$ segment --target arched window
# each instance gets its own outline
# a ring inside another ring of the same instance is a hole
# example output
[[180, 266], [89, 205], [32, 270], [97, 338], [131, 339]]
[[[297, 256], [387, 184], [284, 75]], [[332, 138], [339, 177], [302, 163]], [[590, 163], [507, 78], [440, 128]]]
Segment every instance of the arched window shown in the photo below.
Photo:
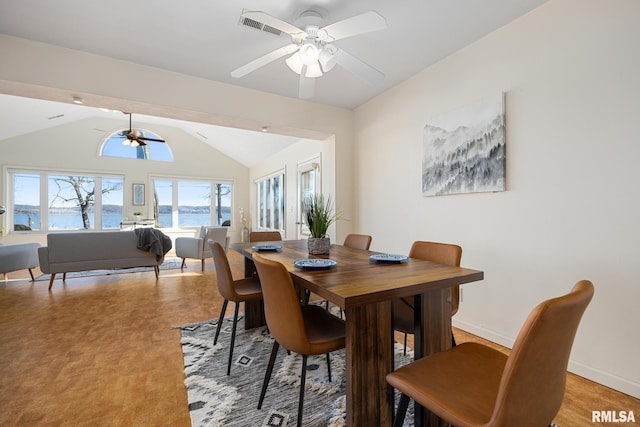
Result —
[[[146, 145], [131, 146], [123, 136], [122, 132], [129, 129], [124, 129], [113, 133], [106, 138], [103, 143], [100, 154], [101, 156], [162, 161], [173, 162], [173, 157], [171, 151], [166, 142], [146, 141]], [[139, 129], [135, 129], [145, 137], [155, 139], [163, 139], [155, 133], [145, 130]]]

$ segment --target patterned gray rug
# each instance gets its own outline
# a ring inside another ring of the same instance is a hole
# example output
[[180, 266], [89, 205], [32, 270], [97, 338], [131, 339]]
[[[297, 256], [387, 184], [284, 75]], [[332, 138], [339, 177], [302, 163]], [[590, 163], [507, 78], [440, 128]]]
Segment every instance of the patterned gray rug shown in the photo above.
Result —
[[[256, 408], [273, 341], [264, 327], [244, 332], [243, 320], [239, 321], [230, 377], [226, 373], [232, 318], [226, 318], [217, 345], [213, 345], [217, 319], [181, 327], [181, 337], [192, 427], [215, 426], [261, 426], [265, 427], [280, 426], [291, 426], [296, 424], [301, 356], [293, 354], [287, 355], [286, 349], [280, 348], [261, 411]], [[343, 350], [331, 354], [332, 382], [328, 382], [325, 356], [309, 357], [308, 361], [303, 420], [303, 426], [345, 426], [345, 354]], [[402, 357], [402, 346], [396, 343], [396, 364], [405, 364], [412, 358], [412, 353]], [[414, 425], [411, 404], [405, 426]]]

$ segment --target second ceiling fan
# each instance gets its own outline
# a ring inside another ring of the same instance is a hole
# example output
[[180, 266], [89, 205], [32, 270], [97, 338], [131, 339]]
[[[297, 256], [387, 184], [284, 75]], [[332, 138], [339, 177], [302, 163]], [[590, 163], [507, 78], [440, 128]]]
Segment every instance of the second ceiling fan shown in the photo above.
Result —
[[129, 115], [129, 129], [124, 131], [120, 132], [120, 136], [125, 138], [122, 143], [124, 145], [129, 145], [134, 147], [139, 146], [143, 146], [147, 145], [147, 141], [152, 141], [156, 142], [165, 143], [165, 140], [153, 138], [145, 137], [143, 132], [136, 129], [132, 129], [132, 113], [123, 112], [123, 114]]
[[[384, 74], [359, 59], [333, 44], [337, 40], [387, 28], [386, 19], [376, 12], [371, 11], [321, 27], [313, 24], [306, 24], [303, 29], [260, 11], [244, 11], [241, 17], [275, 29], [290, 35], [292, 43], [270, 52], [242, 66], [231, 72], [231, 77], [240, 78], [286, 55], [291, 55], [286, 60], [287, 65], [295, 72], [300, 75], [299, 86], [299, 97], [305, 99], [313, 97], [315, 86], [315, 78], [320, 77], [338, 64], [352, 73], [374, 84], [378, 83], [384, 79]], [[322, 19], [317, 11], [307, 11], [302, 13], [301, 20], [316, 19]]]

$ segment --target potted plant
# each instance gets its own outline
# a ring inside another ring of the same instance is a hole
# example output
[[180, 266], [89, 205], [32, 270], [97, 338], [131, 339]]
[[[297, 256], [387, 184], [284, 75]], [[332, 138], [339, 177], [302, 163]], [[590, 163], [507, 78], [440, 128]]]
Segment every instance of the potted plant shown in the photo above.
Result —
[[335, 210], [333, 201], [330, 195], [326, 197], [322, 194], [313, 194], [303, 200], [303, 216], [311, 235], [308, 240], [308, 249], [310, 254], [315, 255], [329, 254], [330, 244], [330, 239], [327, 233], [328, 229], [335, 221], [339, 219], [339, 213]]
[[142, 212], [138, 211], [134, 212], [132, 214], [135, 220], [138, 221], [140, 220], [143, 214]]

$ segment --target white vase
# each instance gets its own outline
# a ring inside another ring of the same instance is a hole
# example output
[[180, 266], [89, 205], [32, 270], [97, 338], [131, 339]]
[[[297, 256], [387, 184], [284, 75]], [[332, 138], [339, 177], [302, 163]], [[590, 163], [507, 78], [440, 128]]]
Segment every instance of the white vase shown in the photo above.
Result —
[[309, 237], [308, 242], [308, 250], [309, 254], [314, 255], [325, 255], [330, 253], [330, 237], [318, 238]]

